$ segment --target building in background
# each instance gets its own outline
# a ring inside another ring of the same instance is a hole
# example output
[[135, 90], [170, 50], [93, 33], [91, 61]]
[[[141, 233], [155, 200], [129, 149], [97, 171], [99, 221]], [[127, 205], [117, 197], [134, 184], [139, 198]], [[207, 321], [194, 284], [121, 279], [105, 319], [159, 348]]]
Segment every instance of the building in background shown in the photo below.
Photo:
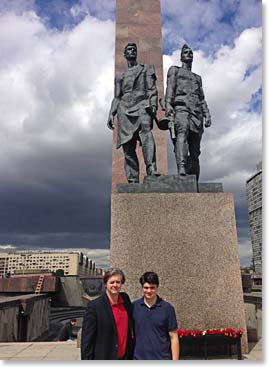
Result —
[[249, 218], [251, 238], [253, 253], [253, 257], [255, 272], [256, 275], [262, 275], [262, 161], [257, 166], [257, 172], [247, 180], [246, 185]]
[[102, 275], [103, 271], [100, 269], [96, 268], [95, 263], [87, 257], [81, 252], [34, 252], [36, 251], [28, 252], [25, 251], [21, 252], [0, 253], [0, 277], [3, 277], [17, 275], [26, 275], [32, 273], [37, 273], [50, 272], [55, 273], [61, 270], [65, 276], [72, 275]]

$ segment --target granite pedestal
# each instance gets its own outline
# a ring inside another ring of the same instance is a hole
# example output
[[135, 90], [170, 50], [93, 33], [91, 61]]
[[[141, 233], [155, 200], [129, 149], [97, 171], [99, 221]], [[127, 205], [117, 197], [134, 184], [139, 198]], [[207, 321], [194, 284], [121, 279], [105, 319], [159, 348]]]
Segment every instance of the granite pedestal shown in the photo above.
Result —
[[188, 329], [239, 328], [245, 330], [242, 339], [242, 352], [247, 353], [247, 341], [243, 299], [233, 197], [232, 193], [214, 192], [177, 192], [153, 193], [118, 192], [111, 195], [111, 251], [110, 260], [111, 266], [119, 267], [125, 272], [127, 280], [124, 288], [129, 294], [132, 300], [141, 297], [142, 293], [138, 278], [146, 271], [156, 271], [160, 278], [160, 295], [165, 299], [173, 304], [176, 310], [179, 326]]

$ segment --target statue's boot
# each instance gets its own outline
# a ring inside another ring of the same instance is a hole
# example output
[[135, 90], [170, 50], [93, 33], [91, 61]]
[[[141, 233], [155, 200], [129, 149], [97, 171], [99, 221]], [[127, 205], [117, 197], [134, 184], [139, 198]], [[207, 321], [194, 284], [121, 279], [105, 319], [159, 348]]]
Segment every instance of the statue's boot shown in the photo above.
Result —
[[181, 153], [180, 155], [177, 156], [177, 165], [178, 175], [182, 176], [186, 176], [187, 172], [187, 154], [182, 154], [182, 153], [186, 153], [184, 151], [179, 153]]
[[128, 179], [128, 183], [132, 183], [130, 184], [135, 183], [139, 183], [139, 180], [137, 179]]
[[178, 175], [182, 176], [186, 176], [187, 172], [187, 162], [188, 148], [187, 135], [187, 131], [183, 130], [178, 132], [177, 138], [175, 146], [175, 153], [176, 161], [177, 165]]
[[182, 164], [178, 166], [178, 174], [181, 176], [186, 176], [186, 170], [185, 165], [182, 165]]
[[150, 176], [160, 176], [160, 173], [158, 173], [156, 165], [154, 163], [152, 164], [147, 166], [146, 171], [147, 171], [147, 175]]

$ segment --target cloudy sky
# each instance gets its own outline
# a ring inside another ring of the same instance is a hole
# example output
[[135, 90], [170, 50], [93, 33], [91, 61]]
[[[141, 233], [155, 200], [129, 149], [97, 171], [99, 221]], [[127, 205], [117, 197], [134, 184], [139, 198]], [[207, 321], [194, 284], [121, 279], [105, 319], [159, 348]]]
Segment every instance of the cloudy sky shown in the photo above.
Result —
[[[108, 256], [110, 224], [111, 157], [112, 141], [111, 133], [105, 126], [113, 94], [115, 31], [115, 0], [92, 1], [88, 0], [1, 0], [0, 5], [0, 181], [0, 251], [15, 249], [63, 248], [82, 249], [103, 266], [107, 263]], [[245, 182], [256, 170], [256, 166], [262, 157], [262, 116], [261, 107], [262, 61], [262, 0], [161, 0], [163, 28], [164, 75], [171, 64], [179, 65], [181, 45], [186, 42], [194, 49], [193, 71], [202, 75], [205, 94], [212, 116], [212, 127], [206, 130], [203, 138], [201, 164], [201, 182], [223, 182], [224, 190], [234, 193], [241, 263], [248, 266], [252, 254], [249, 231], [245, 186]], [[169, 172], [175, 173], [175, 165], [169, 140]]]

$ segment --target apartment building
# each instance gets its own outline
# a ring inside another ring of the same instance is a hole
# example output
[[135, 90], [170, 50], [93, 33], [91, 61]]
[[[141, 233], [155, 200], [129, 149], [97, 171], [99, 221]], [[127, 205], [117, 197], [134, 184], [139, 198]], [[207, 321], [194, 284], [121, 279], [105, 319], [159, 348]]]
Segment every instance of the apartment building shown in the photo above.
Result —
[[251, 239], [253, 252], [253, 256], [255, 271], [255, 275], [262, 275], [262, 161], [257, 166], [257, 172], [248, 179], [246, 183], [247, 198], [248, 204], [249, 221], [250, 227]]
[[23, 251], [25, 252], [0, 253], [0, 277], [18, 274], [28, 274], [32, 271], [35, 273], [39, 272], [50, 272], [54, 273], [58, 270], [63, 270], [65, 276], [70, 275], [95, 275], [102, 274], [102, 269], [98, 269], [95, 267], [95, 263], [86, 256], [84, 256], [82, 252], [34, 252], [36, 251], [29, 252]]

